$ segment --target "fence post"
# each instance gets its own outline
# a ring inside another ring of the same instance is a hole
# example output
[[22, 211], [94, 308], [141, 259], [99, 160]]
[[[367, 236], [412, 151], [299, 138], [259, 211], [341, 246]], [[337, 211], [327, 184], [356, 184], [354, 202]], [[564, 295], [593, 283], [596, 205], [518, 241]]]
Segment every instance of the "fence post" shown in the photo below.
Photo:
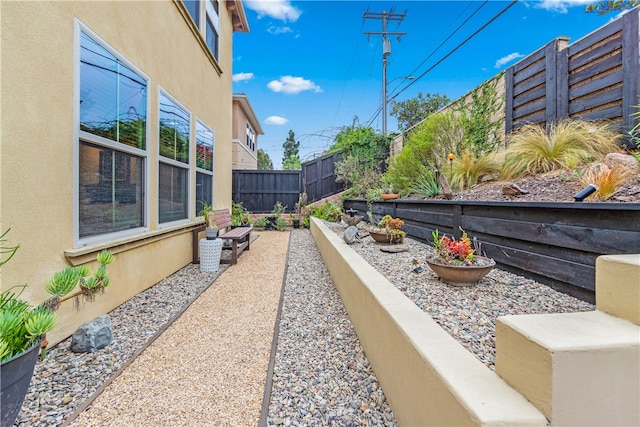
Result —
[[[564, 75], [560, 67], [563, 61], [562, 54], [563, 51], [568, 64], [568, 58], [566, 53], [569, 37], [558, 37], [546, 45], [545, 52], [546, 81], [545, 110], [545, 120], [547, 124], [555, 122], [565, 115], [565, 111], [568, 112], [568, 73]], [[563, 108], [561, 98], [563, 98], [565, 106]], [[567, 69], [565, 66], [565, 73]], [[566, 94], [564, 92], [566, 87]]]
[[633, 107], [640, 104], [640, 83], [638, 82], [640, 73], [640, 53], [639, 49], [640, 41], [640, 8], [636, 8], [631, 11], [623, 15], [622, 36], [622, 52], [623, 56], [622, 61], [624, 65], [623, 70], [623, 88], [622, 103], [623, 125], [623, 132], [627, 132], [640, 122], [640, 118], [635, 120], [631, 115], [634, 111]]
[[510, 133], [513, 128], [513, 108], [514, 86], [514, 65], [505, 70], [505, 135]]

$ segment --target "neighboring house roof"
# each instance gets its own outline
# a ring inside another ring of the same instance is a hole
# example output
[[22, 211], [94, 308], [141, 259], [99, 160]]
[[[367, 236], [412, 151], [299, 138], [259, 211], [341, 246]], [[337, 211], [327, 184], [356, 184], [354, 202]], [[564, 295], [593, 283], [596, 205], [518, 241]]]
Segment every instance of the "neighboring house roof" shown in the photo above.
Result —
[[250, 32], [249, 26], [245, 12], [242, 0], [226, 0], [226, 7], [229, 12], [231, 12], [232, 17], [233, 31], [236, 32]]
[[260, 135], [264, 135], [263, 129], [262, 129], [253, 109], [250, 103], [246, 94], [242, 93], [233, 93], [233, 102], [238, 103], [245, 113], [245, 115], [248, 120], [256, 133]]

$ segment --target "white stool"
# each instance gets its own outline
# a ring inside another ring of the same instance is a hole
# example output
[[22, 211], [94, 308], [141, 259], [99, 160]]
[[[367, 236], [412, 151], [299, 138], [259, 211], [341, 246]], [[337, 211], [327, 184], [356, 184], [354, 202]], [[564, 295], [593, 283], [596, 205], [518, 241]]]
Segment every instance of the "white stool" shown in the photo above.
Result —
[[217, 272], [219, 269], [222, 250], [223, 240], [218, 238], [214, 240], [200, 239], [199, 243], [200, 245], [200, 268], [201, 272]]

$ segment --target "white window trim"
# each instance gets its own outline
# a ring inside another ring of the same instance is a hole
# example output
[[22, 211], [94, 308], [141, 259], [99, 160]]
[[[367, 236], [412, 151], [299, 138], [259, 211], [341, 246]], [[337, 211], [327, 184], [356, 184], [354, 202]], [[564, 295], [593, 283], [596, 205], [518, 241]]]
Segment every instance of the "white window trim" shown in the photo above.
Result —
[[[149, 111], [150, 105], [149, 89], [151, 80], [148, 76], [111, 46], [103, 39], [77, 18], [74, 18], [74, 82], [73, 105], [73, 233], [74, 249], [142, 234], [149, 231], [150, 176], [149, 145], [150, 123], [147, 113], [146, 130], [147, 139], [144, 150], [124, 145], [118, 145], [106, 139], [80, 130], [80, 85], [81, 33], [84, 32], [146, 81], [147, 89], [146, 110]], [[106, 146], [127, 153], [143, 157], [145, 182], [144, 193], [144, 226], [136, 228], [84, 238], [79, 238], [79, 210], [80, 206], [79, 197], [79, 164], [80, 142], [81, 138], [88, 141], [97, 141]]]
[[[215, 193], [214, 189], [215, 181], [214, 175], [215, 169], [215, 132], [212, 128], [208, 126], [200, 119], [196, 117], [196, 125], [194, 131], [196, 136], [194, 138], [194, 152], [197, 157], [197, 132], [198, 124], [205, 128], [212, 133], [213, 137], [212, 146], [212, 170], [211, 171], [197, 167], [197, 158], [194, 162], [195, 173], [201, 173], [206, 175], [210, 175], [212, 179], [212, 207], [215, 202]], [[203, 217], [198, 215], [197, 209], [192, 215], [197, 219], [203, 219]], [[195, 190], [194, 192], [194, 198], [195, 196]]]
[[[189, 140], [188, 145], [190, 150], [189, 163], [185, 163], [165, 157], [160, 154], [160, 135], [157, 131], [156, 147], [158, 155], [158, 161], [156, 187], [156, 201], [157, 209], [156, 224], [158, 229], [163, 229], [190, 223], [190, 214], [192, 201], [191, 184], [193, 178], [191, 172], [192, 158], [191, 151], [193, 143], [193, 136], [195, 131], [192, 123], [193, 113], [188, 109], [165, 90], [158, 86], [158, 99], [156, 115], [157, 119], [155, 125], [159, 130], [160, 112], [160, 94], [166, 97], [172, 102], [185, 111], [186, 111], [189, 117]], [[187, 218], [163, 223], [160, 222], [160, 206], [159, 202], [160, 188], [160, 181], [159, 177], [160, 171], [160, 163], [162, 163], [187, 170], [188, 181], [186, 186], [187, 190], [187, 202], [188, 209], [187, 214]]]

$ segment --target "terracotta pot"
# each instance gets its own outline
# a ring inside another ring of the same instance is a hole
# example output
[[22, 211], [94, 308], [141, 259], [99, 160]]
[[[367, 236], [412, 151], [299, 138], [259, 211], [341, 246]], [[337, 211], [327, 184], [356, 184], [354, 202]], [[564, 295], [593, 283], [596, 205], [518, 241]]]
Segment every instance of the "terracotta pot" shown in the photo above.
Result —
[[493, 259], [479, 256], [475, 257], [480, 265], [462, 266], [456, 266], [439, 263], [429, 259], [426, 261], [429, 266], [445, 283], [456, 286], [471, 286], [477, 284], [479, 280], [491, 271], [495, 266], [495, 262]]
[[382, 194], [381, 195], [381, 199], [384, 200], [390, 200], [397, 199], [399, 196], [399, 194], [395, 193], [384, 193]]
[[391, 234], [384, 232], [369, 231], [369, 233], [374, 240], [378, 243], [389, 243], [398, 244], [403, 242], [404, 238], [393, 240], [393, 236]]
[[390, 243], [391, 238], [390, 234], [372, 231], [369, 231], [370, 236], [378, 243]]

